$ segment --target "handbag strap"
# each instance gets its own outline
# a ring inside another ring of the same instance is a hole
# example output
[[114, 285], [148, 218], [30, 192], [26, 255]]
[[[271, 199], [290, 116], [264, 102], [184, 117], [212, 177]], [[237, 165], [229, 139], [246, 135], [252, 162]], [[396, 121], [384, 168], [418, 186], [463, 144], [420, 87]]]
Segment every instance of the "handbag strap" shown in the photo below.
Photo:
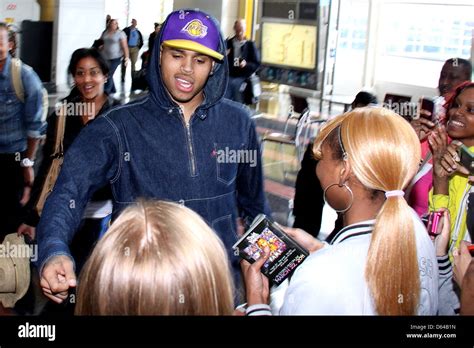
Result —
[[11, 61], [11, 69], [12, 83], [14, 90], [15, 93], [18, 99], [23, 103], [25, 102], [24, 88], [22, 83], [21, 74], [22, 63], [20, 59], [16, 58], [12, 58]]
[[63, 143], [65, 128], [66, 120], [66, 116], [64, 112], [64, 106], [62, 106], [59, 110], [57, 117], [57, 125], [55, 143], [54, 151], [53, 156], [54, 157], [60, 156], [61, 158], [63, 155]]

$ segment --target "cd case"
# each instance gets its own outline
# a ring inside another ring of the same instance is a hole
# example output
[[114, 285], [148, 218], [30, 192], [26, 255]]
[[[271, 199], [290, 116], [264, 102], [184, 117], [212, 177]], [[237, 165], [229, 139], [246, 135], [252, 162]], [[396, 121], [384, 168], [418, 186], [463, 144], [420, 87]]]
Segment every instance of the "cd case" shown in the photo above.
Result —
[[251, 263], [255, 262], [263, 253], [264, 249], [267, 245], [270, 249], [270, 256], [261, 269], [262, 273], [270, 279], [273, 285], [278, 285], [285, 281], [306, 258], [310, 253], [302, 247], [293, 239], [287, 234], [273, 221], [265, 215], [261, 214], [256, 217], [248, 230], [233, 247], [235, 254]]

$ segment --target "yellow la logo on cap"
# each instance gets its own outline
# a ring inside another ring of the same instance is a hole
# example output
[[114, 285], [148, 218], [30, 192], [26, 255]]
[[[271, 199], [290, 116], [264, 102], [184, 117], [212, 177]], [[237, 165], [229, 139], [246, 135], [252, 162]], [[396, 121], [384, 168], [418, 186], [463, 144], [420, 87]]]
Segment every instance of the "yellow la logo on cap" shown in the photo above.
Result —
[[206, 36], [208, 27], [203, 24], [200, 20], [196, 19], [194, 19], [186, 24], [184, 28], [180, 32], [185, 32], [191, 36], [197, 38], [202, 38]]

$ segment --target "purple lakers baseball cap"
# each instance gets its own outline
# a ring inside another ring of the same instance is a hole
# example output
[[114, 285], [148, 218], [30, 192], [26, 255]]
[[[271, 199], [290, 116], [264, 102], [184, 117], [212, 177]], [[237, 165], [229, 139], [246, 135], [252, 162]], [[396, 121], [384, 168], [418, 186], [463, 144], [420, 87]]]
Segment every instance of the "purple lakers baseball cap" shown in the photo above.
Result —
[[179, 10], [170, 14], [163, 29], [162, 40], [163, 45], [169, 47], [194, 51], [207, 55], [221, 61], [224, 57], [218, 50], [220, 39], [219, 30], [210, 16], [202, 12], [194, 10]]

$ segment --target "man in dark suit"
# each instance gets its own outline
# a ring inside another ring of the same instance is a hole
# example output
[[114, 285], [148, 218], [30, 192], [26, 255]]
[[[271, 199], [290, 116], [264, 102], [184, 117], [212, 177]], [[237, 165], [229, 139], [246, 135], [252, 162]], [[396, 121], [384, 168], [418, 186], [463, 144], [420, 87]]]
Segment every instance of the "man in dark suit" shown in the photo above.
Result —
[[243, 93], [246, 87], [245, 82], [260, 66], [260, 60], [259, 53], [254, 42], [246, 39], [245, 35], [246, 27], [245, 19], [240, 19], [235, 22], [234, 26], [235, 36], [226, 40], [227, 50], [227, 57], [229, 64], [229, 83], [225, 97], [244, 104], [244, 97]]

